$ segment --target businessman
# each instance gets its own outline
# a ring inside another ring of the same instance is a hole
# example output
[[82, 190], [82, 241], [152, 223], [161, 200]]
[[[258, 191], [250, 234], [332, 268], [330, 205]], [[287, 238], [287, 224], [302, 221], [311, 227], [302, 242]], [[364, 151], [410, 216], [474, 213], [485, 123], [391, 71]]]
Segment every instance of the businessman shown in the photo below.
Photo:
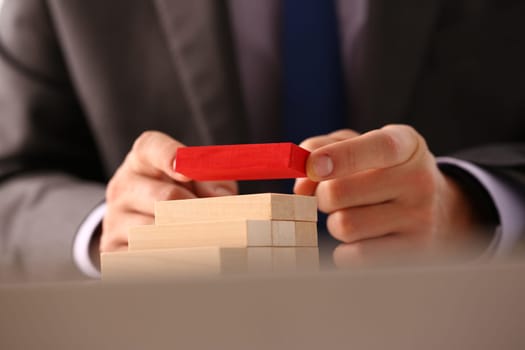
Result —
[[[128, 226], [152, 222], [153, 201], [233, 194], [240, 188], [235, 182], [196, 182], [173, 172], [172, 165], [178, 146], [292, 140], [313, 151], [307, 162], [308, 178], [297, 180], [294, 192], [318, 196], [320, 210], [328, 214], [327, 231], [353, 249], [379, 244], [409, 247], [414, 251], [457, 250], [481, 238], [485, 244], [479, 254], [507, 254], [520, 239], [524, 229], [525, 187], [525, 74], [521, 67], [525, 57], [524, 29], [525, 5], [519, 1], [373, 0], [324, 1], [172, 0], [98, 1], [66, 0], [6, 0], [0, 19], [0, 234], [2, 267], [29, 276], [46, 274], [68, 279], [99, 274], [92, 261], [99, 251], [126, 249]], [[254, 183], [258, 190], [275, 189]]]

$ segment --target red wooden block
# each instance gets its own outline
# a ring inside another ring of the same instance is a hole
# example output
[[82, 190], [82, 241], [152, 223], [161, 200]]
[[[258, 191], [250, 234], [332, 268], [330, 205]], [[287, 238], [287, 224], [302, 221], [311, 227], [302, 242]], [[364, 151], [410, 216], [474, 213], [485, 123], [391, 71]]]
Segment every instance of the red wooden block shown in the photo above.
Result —
[[196, 180], [242, 180], [275, 179], [306, 177], [306, 160], [310, 152], [291, 143], [271, 143], [269, 144], [256, 144], [186, 147], [177, 149], [175, 171]]

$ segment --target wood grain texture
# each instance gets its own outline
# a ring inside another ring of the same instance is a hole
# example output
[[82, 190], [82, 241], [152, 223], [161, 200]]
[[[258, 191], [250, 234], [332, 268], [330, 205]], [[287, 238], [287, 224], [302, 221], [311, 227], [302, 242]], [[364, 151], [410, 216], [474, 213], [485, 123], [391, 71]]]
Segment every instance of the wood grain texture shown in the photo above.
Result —
[[266, 220], [253, 220], [235, 219], [235, 220], [180, 223], [169, 225], [149, 225], [137, 226], [130, 229], [128, 240], [130, 251], [139, 250], [182, 248], [215, 246], [220, 247], [269, 247], [273, 246], [302, 247], [317, 247], [317, 226], [315, 222], [278, 221]]
[[190, 199], [183, 200], [161, 201], [155, 203], [155, 225], [163, 225], [174, 224], [185, 222], [238, 219], [304, 221], [317, 222], [317, 201], [315, 197], [272, 193], [258, 194], [217, 197]]
[[151, 279], [159, 279], [213, 275], [220, 275], [264, 273], [274, 273], [296, 271], [319, 271], [319, 253], [317, 248], [280, 248], [264, 247], [242, 248], [201, 247], [197, 248], [183, 248], [159, 250], [149, 250], [110, 252], [102, 253], [101, 259], [102, 280]]
[[107, 252], [101, 254], [101, 270], [103, 279], [152, 278], [179, 276], [190, 276], [206, 274], [219, 274], [221, 271], [221, 260], [229, 258], [228, 252], [232, 252], [231, 258], [236, 260], [233, 264], [244, 265], [244, 258], [243, 254], [235, 254], [235, 248], [224, 250], [218, 247], [204, 247], [202, 248], [182, 248], [171, 250], [147, 250], [135, 251]]
[[197, 180], [242, 180], [275, 179], [306, 177], [306, 161], [310, 152], [292, 143], [270, 143], [266, 144], [255, 144], [185, 147], [177, 149], [175, 171]]
[[159, 249], [176, 248], [204, 247], [208, 246], [227, 247], [272, 246], [272, 225], [270, 220], [254, 220], [236, 219], [232, 220], [189, 222], [167, 225], [149, 225], [137, 226], [130, 229], [129, 236], [129, 250]]

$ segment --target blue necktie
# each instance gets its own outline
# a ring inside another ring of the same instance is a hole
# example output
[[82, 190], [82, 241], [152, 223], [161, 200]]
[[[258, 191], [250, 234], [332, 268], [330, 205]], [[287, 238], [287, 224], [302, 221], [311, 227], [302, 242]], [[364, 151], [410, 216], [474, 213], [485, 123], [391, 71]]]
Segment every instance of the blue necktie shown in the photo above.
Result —
[[341, 65], [340, 43], [338, 26], [335, 7], [333, 0], [283, 0], [282, 15], [282, 68], [284, 139], [298, 144], [306, 138], [331, 132], [345, 126], [345, 100], [344, 83]]
[[[282, 0], [282, 74], [283, 94], [282, 107], [284, 127], [284, 139], [298, 144], [305, 139], [309, 137], [325, 134], [344, 127], [346, 110], [344, 84], [341, 61], [339, 33], [334, 0]], [[324, 232], [326, 225], [326, 215], [320, 213], [318, 223], [319, 231]], [[285, 186], [290, 193], [294, 183], [290, 180]]]

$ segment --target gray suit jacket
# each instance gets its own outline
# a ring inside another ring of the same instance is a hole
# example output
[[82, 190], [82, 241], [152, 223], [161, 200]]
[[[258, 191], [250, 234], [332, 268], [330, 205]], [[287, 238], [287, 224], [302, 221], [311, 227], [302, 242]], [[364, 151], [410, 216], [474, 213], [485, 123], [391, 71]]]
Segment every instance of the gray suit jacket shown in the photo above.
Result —
[[[137, 136], [146, 129], [160, 130], [189, 145], [249, 142], [236, 72], [225, 1], [212, 0], [162, 0], [104, 1], [66, 0], [6, 0], [0, 23], [0, 259], [5, 271], [14, 271], [30, 276], [80, 276], [72, 260], [72, 242], [79, 225], [92, 208], [104, 199], [104, 185], [122, 161]], [[525, 186], [525, 72], [522, 68], [525, 57], [525, 3], [520, 1], [370, 0], [369, 17], [358, 53], [359, 70], [355, 85], [358, 111], [349, 120], [349, 127], [364, 131], [394, 122], [410, 123], [425, 136], [436, 155], [452, 154], [483, 165]]]

